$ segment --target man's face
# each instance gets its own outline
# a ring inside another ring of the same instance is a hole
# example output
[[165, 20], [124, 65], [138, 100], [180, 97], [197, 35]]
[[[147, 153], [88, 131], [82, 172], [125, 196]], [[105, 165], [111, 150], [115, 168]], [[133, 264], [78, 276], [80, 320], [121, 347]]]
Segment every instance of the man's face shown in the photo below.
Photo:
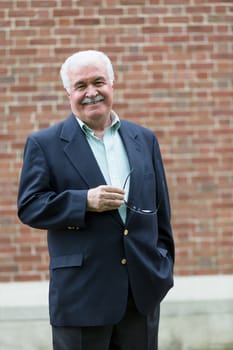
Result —
[[101, 61], [97, 63], [93, 63], [79, 67], [70, 67], [68, 74], [70, 81], [70, 89], [69, 98], [72, 112], [84, 122], [91, 127], [95, 122], [102, 121], [103, 123], [109, 120], [113, 101], [113, 88], [108, 76], [105, 66]]

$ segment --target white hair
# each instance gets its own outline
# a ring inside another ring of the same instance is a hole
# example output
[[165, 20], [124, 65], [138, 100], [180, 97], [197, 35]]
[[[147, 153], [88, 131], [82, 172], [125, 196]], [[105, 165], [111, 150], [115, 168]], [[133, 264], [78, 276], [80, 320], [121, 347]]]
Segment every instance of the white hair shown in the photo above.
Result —
[[80, 51], [68, 57], [61, 67], [60, 73], [64, 88], [69, 92], [70, 92], [70, 81], [68, 73], [71, 66], [84, 66], [89, 64], [94, 63], [99, 60], [101, 60], [106, 66], [107, 73], [110, 80], [112, 84], [114, 80], [114, 73], [111, 61], [107, 55], [100, 51], [91, 50], [88, 50], [84, 51]]

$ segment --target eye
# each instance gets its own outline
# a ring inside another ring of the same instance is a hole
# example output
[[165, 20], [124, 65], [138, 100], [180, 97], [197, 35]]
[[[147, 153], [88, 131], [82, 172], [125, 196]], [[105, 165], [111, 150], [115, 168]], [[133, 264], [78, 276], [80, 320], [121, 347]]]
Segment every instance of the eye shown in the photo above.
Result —
[[105, 83], [103, 80], [97, 80], [95, 83], [96, 86], [99, 87], [103, 86]]
[[76, 89], [74, 90], [81, 90], [85, 89], [85, 84], [78, 84], [77, 85], [76, 84], [74, 88]]

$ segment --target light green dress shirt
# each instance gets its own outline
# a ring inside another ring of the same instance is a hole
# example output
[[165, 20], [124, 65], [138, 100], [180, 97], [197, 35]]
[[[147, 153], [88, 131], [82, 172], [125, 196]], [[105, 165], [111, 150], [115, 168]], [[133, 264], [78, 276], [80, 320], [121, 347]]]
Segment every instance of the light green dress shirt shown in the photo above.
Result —
[[[116, 187], [123, 188], [124, 183], [126, 178], [130, 171], [130, 167], [124, 145], [120, 136], [118, 130], [120, 126], [120, 122], [119, 118], [116, 113], [112, 111], [111, 114], [112, 123], [105, 131], [103, 138], [101, 139], [96, 136], [95, 135], [93, 130], [81, 120], [77, 118], [78, 123], [84, 132], [86, 136], [88, 142], [96, 159], [102, 173], [108, 185], [111, 185]], [[123, 205], [119, 208], [119, 212], [123, 222], [125, 222], [126, 216], [126, 207], [127, 206]], [[126, 193], [125, 198], [127, 201], [128, 195], [130, 178], [127, 182], [125, 189]]]

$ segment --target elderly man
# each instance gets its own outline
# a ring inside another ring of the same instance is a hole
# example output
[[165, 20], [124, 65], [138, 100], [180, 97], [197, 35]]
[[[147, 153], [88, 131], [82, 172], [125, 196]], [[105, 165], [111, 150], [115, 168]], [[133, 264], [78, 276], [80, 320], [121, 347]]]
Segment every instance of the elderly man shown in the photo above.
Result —
[[32, 227], [48, 230], [48, 246], [50, 258], [50, 279], [49, 304], [54, 350], [156, 350], [159, 320], [159, 304], [173, 284], [174, 245], [170, 221], [170, 209], [168, 191], [158, 142], [152, 131], [127, 121], [121, 120], [112, 109], [114, 75], [111, 61], [104, 53], [92, 50], [77, 52], [67, 59], [61, 69], [61, 75], [69, 100], [72, 113], [66, 120], [46, 129], [29, 136], [26, 143], [18, 197], [18, 213], [22, 222]]

